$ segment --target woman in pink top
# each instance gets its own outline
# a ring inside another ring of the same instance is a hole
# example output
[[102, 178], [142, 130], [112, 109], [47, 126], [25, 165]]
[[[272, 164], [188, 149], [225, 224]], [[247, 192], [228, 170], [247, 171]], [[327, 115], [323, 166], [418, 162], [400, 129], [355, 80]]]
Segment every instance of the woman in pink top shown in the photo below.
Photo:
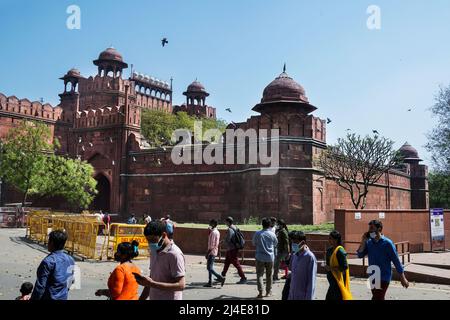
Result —
[[210, 228], [209, 226], [210, 231], [208, 241], [208, 250], [206, 254], [207, 264], [207, 268], [209, 276], [209, 280], [207, 284], [204, 285], [204, 287], [212, 287], [212, 275], [216, 276], [216, 280], [220, 282], [222, 287], [224, 284], [225, 278], [219, 274], [214, 270], [214, 262], [215, 258], [218, 254], [220, 238], [220, 233], [217, 228], [217, 224], [218, 224], [217, 220], [213, 219], [210, 222]]

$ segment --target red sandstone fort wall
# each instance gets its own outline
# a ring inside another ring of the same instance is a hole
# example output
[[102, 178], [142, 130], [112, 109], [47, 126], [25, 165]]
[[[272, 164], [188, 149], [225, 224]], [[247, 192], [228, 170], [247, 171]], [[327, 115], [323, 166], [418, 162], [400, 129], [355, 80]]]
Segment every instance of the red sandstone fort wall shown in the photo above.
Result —
[[[403, 176], [396, 176], [392, 173], [390, 176], [390, 188], [387, 184], [386, 179], [382, 179], [374, 186], [369, 187], [369, 192], [367, 196], [367, 209], [411, 209], [411, 194], [409, 184], [410, 178]], [[333, 181], [327, 179], [326, 188], [326, 211], [330, 218], [332, 216], [334, 209], [349, 209], [354, 208], [350, 195], [348, 191], [340, 187]]]
[[39, 102], [31, 102], [27, 99], [22, 99], [20, 100], [14, 96], [7, 97], [0, 93], [0, 138], [5, 138], [11, 129], [19, 125], [24, 120], [30, 120], [41, 121], [47, 124], [50, 129], [52, 139], [55, 131], [55, 123], [61, 119], [62, 109], [59, 107], [54, 108], [49, 104], [42, 104]]

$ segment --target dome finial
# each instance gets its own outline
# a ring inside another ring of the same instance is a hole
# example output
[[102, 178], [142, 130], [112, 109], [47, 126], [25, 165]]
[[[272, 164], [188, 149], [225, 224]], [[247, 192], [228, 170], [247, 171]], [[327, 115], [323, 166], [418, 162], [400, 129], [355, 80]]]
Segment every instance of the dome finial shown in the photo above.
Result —
[[286, 63], [284, 63], [283, 69], [283, 73], [286, 73]]

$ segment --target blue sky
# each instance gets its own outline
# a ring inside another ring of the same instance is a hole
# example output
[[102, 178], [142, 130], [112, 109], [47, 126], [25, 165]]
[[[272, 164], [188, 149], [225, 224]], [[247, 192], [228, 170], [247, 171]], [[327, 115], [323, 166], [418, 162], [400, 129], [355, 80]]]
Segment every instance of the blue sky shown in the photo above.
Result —
[[[36, 1], [14, 0], [0, 0], [0, 93], [38, 101], [40, 97], [56, 106], [63, 85], [59, 79], [69, 68], [77, 67], [85, 77], [96, 73], [96, 69], [92, 62], [102, 50], [111, 45], [122, 53], [126, 62], [134, 64], [135, 70], [166, 80], [174, 77], [174, 103], [184, 103], [183, 90], [197, 77], [211, 94], [206, 102], [218, 108], [218, 116], [228, 121], [243, 121], [254, 113], [250, 109], [260, 100], [264, 87], [280, 73], [286, 61], [288, 74], [304, 86], [311, 103], [318, 107], [316, 115], [333, 121], [328, 127], [328, 142], [332, 143], [350, 128], [355, 132], [365, 134], [377, 129], [381, 134], [394, 140], [398, 148], [407, 140], [418, 149], [423, 159], [430, 159], [423, 146], [426, 142], [425, 134], [436, 122], [429, 110], [439, 86], [450, 84], [450, 2], [446, 0], [419, 1], [405, 0], [304, 1], [300, 0], [169, 0], [159, 1], [131, 0], [127, 1], [43, 0]], [[66, 29], [67, 7], [73, 3], [81, 8], [81, 30]], [[369, 5], [378, 5], [381, 10], [381, 30], [369, 30], [365, 24], [369, 16], [366, 11]], [[163, 49], [159, 42], [163, 36], [169, 38], [169, 45]], [[234, 111], [231, 115], [225, 111], [228, 106]]]

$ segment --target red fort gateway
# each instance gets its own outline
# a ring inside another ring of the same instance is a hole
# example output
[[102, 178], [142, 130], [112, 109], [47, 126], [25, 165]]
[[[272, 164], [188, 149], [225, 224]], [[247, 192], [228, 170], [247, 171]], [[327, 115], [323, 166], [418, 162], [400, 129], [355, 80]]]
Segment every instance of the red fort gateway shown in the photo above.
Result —
[[[187, 101], [181, 105], [172, 105], [172, 84], [133, 71], [131, 78], [125, 79], [122, 73], [128, 66], [116, 49], [108, 48], [93, 62], [99, 69], [95, 76], [83, 77], [77, 69], [71, 69], [63, 76], [64, 90], [60, 95], [60, 104], [56, 107], [0, 94], [0, 138], [4, 138], [9, 130], [23, 120], [38, 120], [46, 123], [62, 146], [59, 153], [88, 161], [94, 168], [99, 192], [90, 209], [119, 213], [123, 219], [130, 214], [140, 215], [147, 213], [157, 218], [169, 212], [175, 220], [182, 222], [205, 222], [212, 218], [223, 219], [230, 215], [240, 220], [250, 217], [273, 216], [283, 218], [289, 223], [315, 224], [333, 220], [334, 208], [353, 208], [348, 193], [323, 176], [314, 164], [321, 151], [326, 147], [326, 123], [312, 114], [316, 109], [309, 101], [303, 88], [284, 71], [264, 89], [262, 99], [251, 109], [259, 114], [239, 123], [234, 123], [228, 128], [253, 129], [279, 129], [279, 162], [277, 175], [261, 175], [259, 164], [189, 164], [175, 165], [171, 159], [171, 148], [154, 148], [147, 143], [140, 132], [142, 109], [148, 109], [175, 112], [184, 111], [193, 116], [216, 118], [216, 109], [205, 104], [209, 94], [201, 83], [194, 81], [184, 93]], [[412, 146], [406, 143], [400, 150], [406, 159], [403, 167], [384, 175], [376, 185], [370, 188], [367, 201], [367, 209], [428, 209], [428, 196], [427, 169]], [[3, 183], [1, 203], [20, 202], [21, 195]], [[62, 209], [65, 205], [58, 200], [40, 204]]]

